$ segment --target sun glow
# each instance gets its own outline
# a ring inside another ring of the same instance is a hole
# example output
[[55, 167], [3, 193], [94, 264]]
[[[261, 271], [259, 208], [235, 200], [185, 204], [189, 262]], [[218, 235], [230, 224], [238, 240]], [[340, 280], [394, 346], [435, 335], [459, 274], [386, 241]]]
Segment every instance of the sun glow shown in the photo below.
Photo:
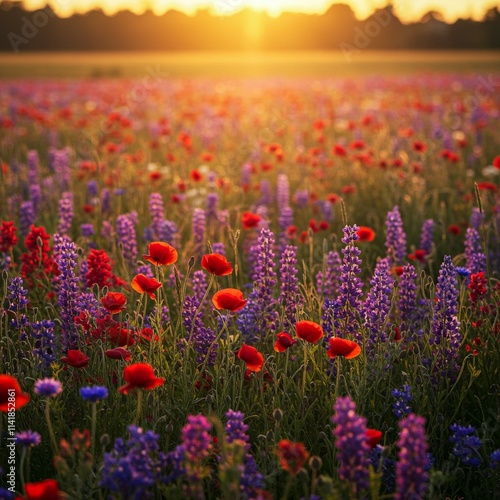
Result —
[[172, 8], [190, 15], [195, 15], [197, 11], [202, 9], [210, 11], [214, 15], [232, 15], [243, 9], [252, 9], [256, 11], [262, 11], [272, 16], [278, 16], [284, 12], [298, 12], [310, 14], [323, 14], [333, 3], [341, 3], [348, 4], [353, 10], [358, 18], [363, 19], [369, 16], [374, 10], [386, 7], [391, 3], [396, 14], [403, 22], [419, 21], [424, 14], [432, 10], [438, 11], [446, 21], [452, 22], [459, 18], [471, 18], [480, 21], [488, 9], [500, 6], [499, 0], [463, 0], [459, 2], [455, 0], [394, 0], [390, 2], [387, 0], [47, 0], [25, 0], [25, 5], [30, 9], [42, 8], [48, 3], [59, 15], [68, 16], [74, 13], [84, 13], [94, 9], [101, 9], [110, 16], [118, 11], [127, 9], [135, 13], [140, 14], [149, 9], [157, 15], [161, 15]]

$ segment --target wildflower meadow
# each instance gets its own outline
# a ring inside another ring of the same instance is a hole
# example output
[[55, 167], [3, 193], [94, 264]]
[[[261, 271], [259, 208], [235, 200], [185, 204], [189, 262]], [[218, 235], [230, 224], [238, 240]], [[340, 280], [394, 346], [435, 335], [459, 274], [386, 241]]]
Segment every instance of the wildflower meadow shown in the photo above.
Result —
[[0, 81], [0, 458], [1, 499], [396, 499], [500, 499], [500, 127], [500, 104], [496, 74], [438, 72], [409, 75], [335, 77], [258, 78], [54, 79]]

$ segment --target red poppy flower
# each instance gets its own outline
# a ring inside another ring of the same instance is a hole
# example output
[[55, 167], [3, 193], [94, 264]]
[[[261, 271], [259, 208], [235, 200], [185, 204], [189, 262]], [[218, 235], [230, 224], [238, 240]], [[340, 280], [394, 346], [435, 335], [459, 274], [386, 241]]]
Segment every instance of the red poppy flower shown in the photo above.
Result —
[[296, 343], [296, 339], [295, 341], [289, 334], [285, 332], [282, 332], [277, 334], [277, 339], [274, 345], [274, 350], [278, 352], [284, 352], [294, 344]]
[[159, 336], [153, 332], [152, 328], [148, 327], [147, 327], [135, 333], [138, 339], [138, 340], [142, 340], [148, 342], [154, 341], [158, 341], [159, 340]]
[[365, 241], [369, 242], [373, 241], [375, 237], [375, 233], [374, 230], [369, 227], [364, 226], [360, 226], [357, 232], [355, 233], [357, 234], [359, 239], [358, 241]]
[[320, 325], [316, 323], [311, 321], [304, 320], [296, 323], [296, 333], [298, 337], [310, 343], [315, 343], [320, 340], [323, 336], [323, 331]]
[[198, 170], [194, 169], [190, 172], [190, 178], [195, 182], [200, 182], [203, 178], [203, 176]]
[[492, 163], [495, 168], [500, 169], [500, 155], [499, 155], [494, 158]]
[[158, 288], [162, 287], [162, 283], [161, 283], [154, 278], [149, 278], [142, 274], [137, 274], [133, 279], [131, 283], [132, 288], [139, 293], [147, 293], [151, 299], [156, 300], [154, 293]]
[[164, 378], [157, 378], [154, 373], [152, 366], [146, 363], [136, 363], [125, 367], [123, 379], [128, 383], [117, 390], [124, 394], [128, 394], [131, 389], [142, 389], [151, 390], [164, 384]]
[[101, 299], [101, 303], [107, 312], [111, 314], [117, 314], [125, 309], [125, 305], [127, 301], [125, 295], [120, 292], [114, 292], [110, 291]]
[[246, 363], [247, 370], [258, 372], [261, 370], [264, 363], [264, 358], [262, 354], [255, 348], [244, 343], [237, 353], [237, 357], [242, 360]]
[[223, 255], [216, 253], [212, 253], [210, 254], [205, 254], [202, 258], [201, 262], [201, 266], [208, 272], [217, 276], [225, 276], [231, 274], [233, 270], [230, 263]]
[[494, 183], [488, 181], [484, 181], [477, 184], [477, 188], [480, 190], [485, 190], [493, 192], [497, 192], [498, 188]]
[[118, 347], [131, 346], [135, 344], [135, 340], [133, 336], [133, 332], [129, 329], [124, 327], [119, 322], [117, 324], [111, 327], [107, 333], [107, 340]]
[[421, 249], [416, 249], [413, 253], [408, 255], [408, 258], [412, 260], [417, 260], [425, 265], [426, 261], [426, 256], [427, 254], [425, 250]]
[[29, 402], [30, 396], [22, 391], [16, 378], [9, 375], [0, 375], [0, 411], [6, 413], [12, 410], [18, 410]]
[[454, 235], [458, 235], [461, 233], [461, 229], [458, 225], [454, 224], [450, 224], [447, 229], [448, 233]]
[[163, 242], [151, 242], [148, 246], [148, 254], [144, 254], [143, 258], [157, 266], [162, 265], [170, 265], [176, 262], [178, 257], [178, 253], [172, 246], [167, 243]]
[[338, 156], [345, 157], [347, 154], [346, 148], [342, 145], [338, 144], [335, 144], [332, 149], [332, 154]]
[[276, 452], [279, 459], [281, 467], [286, 471], [292, 475], [296, 475], [305, 464], [309, 456], [309, 453], [303, 444], [299, 442], [294, 442], [287, 440], [280, 440]]
[[243, 293], [239, 290], [231, 288], [227, 288], [219, 291], [215, 293], [212, 299], [212, 302], [215, 308], [219, 310], [225, 309], [234, 312], [241, 310], [246, 304], [247, 300], [243, 298]]
[[57, 481], [53, 479], [48, 479], [35, 483], [25, 483], [25, 500], [60, 500], [62, 497], [60, 493]]
[[326, 197], [326, 200], [332, 204], [334, 204], [338, 202], [340, 198], [341, 197], [337, 194], [333, 193], [332, 194], [328, 194]]
[[382, 432], [378, 430], [369, 428], [366, 431], [367, 442], [371, 449], [375, 448], [378, 445], [381, 440], [382, 436]]
[[249, 212], [243, 212], [241, 219], [242, 220], [242, 224], [244, 229], [256, 228], [261, 220], [261, 216], [260, 215]]
[[132, 355], [132, 353], [128, 350], [122, 347], [117, 347], [115, 348], [106, 350], [105, 353], [106, 356], [111, 359], [121, 359], [125, 361], [129, 361]]
[[89, 357], [85, 355], [85, 354], [78, 350], [68, 350], [66, 356], [61, 358], [61, 361], [70, 366], [77, 368], [81, 368], [87, 366], [89, 362]]
[[330, 347], [327, 352], [327, 355], [332, 358], [339, 356], [343, 357], [346, 359], [351, 359], [358, 356], [360, 354], [361, 350], [360, 346], [356, 343], [350, 340], [336, 337], [331, 337], [329, 340]]

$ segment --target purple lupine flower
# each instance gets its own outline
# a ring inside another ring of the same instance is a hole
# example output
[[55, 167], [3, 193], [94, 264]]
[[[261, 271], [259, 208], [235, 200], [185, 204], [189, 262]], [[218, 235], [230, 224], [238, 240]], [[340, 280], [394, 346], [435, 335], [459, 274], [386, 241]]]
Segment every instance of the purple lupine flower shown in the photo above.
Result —
[[40, 396], [50, 398], [54, 398], [59, 395], [62, 391], [62, 386], [61, 382], [53, 378], [45, 378], [43, 379], [39, 379], [35, 382], [34, 389], [34, 393]]
[[386, 229], [387, 229], [385, 246], [387, 250], [387, 257], [389, 258], [391, 266], [397, 265], [401, 264], [407, 255], [407, 242], [399, 209], [400, 208], [396, 205], [393, 210], [388, 212], [386, 220]]
[[62, 335], [61, 337], [64, 351], [77, 348], [78, 340], [78, 330], [76, 325], [74, 319], [80, 313], [77, 309], [77, 302], [79, 295], [78, 277], [75, 272], [78, 257], [75, 243], [63, 236], [55, 233], [54, 238], [55, 243], [54, 247], [55, 261], [60, 272], [56, 279], [56, 285], [57, 303], [60, 309], [60, 314]]
[[169, 220], [163, 220], [159, 228], [159, 241], [166, 242], [175, 247], [180, 247], [180, 240], [179, 229], [177, 225], [173, 222]]
[[280, 230], [278, 237], [278, 253], [282, 254], [288, 244], [289, 244], [290, 238], [286, 229], [293, 224], [293, 209], [290, 207], [286, 207], [280, 210], [279, 215], [278, 222]]
[[363, 309], [364, 319], [364, 323], [369, 333], [368, 343], [367, 348], [372, 350], [379, 342], [386, 342], [387, 338], [386, 331], [389, 326], [388, 319], [391, 306], [391, 298], [394, 288], [394, 280], [391, 274], [389, 259], [386, 258], [379, 260], [376, 266], [370, 284], [371, 288], [367, 296]]
[[110, 213], [111, 205], [111, 194], [109, 189], [107, 188], [103, 188], [101, 192], [101, 212], [103, 215], [108, 213], [109, 211]]
[[84, 223], [80, 225], [81, 235], [86, 238], [91, 238], [94, 234], [94, 228], [92, 223]]
[[192, 221], [192, 227], [194, 243], [194, 247], [193, 252], [197, 259], [201, 258], [204, 252], [206, 239], [206, 222], [205, 211], [200, 208], [196, 208], [193, 210]]
[[149, 264], [144, 264], [137, 267], [137, 274], [143, 274], [147, 277], [149, 278], [153, 278], [155, 277], [151, 267]]
[[[409, 332], [413, 332], [414, 330], [413, 326], [417, 316], [417, 291], [418, 287], [416, 283], [417, 277], [416, 271], [414, 265], [408, 264], [403, 267], [403, 271], [401, 275], [398, 290], [398, 300], [397, 302], [400, 314], [400, 318], [401, 322], [400, 327], [401, 331]], [[408, 337], [404, 336], [405, 340]]]
[[31, 200], [27, 201], [22, 201], [20, 208], [20, 222], [19, 227], [21, 236], [25, 237], [29, 232], [31, 225], [34, 224], [36, 216], [33, 202]]
[[38, 184], [39, 180], [39, 155], [37, 150], [30, 150], [27, 152], [28, 174], [28, 183], [31, 185]]
[[328, 201], [321, 201], [319, 203], [321, 210], [323, 218], [325, 221], [329, 222], [333, 221], [334, 218], [333, 207], [332, 203]]
[[355, 243], [359, 238], [357, 234], [359, 227], [355, 225], [343, 228], [344, 236], [341, 241], [346, 245], [342, 250], [343, 258], [343, 262], [341, 266], [341, 283], [339, 291], [339, 295], [335, 303], [334, 325], [335, 336], [344, 337], [348, 334], [354, 335], [355, 339], [360, 343], [363, 341], [359, 326], [358, 314], [361, 309], [362, 281], [358, 276], [361, 272], [361, 260], [359, 256], [361, 252]]
[[9, 325], [12, 331], [18, 331], [20, 340], [27, 340], [27, 333], [29, 326], [29, 320], [27, 314], [26, 316], [28, 302], [27, 298], [28, 290], [24, 288], [23, 278], [19, 277], [15, 277], [10, 279], [7, 289], [8, 311], [13, 314], [9, 322]]
[[105, 220], [103, 222], [102, 220], [101, 232], [100, 234], [103, 239], [108, 241], [112, 241], [113, 240], [115, 236], [115, 232], [112, 225], [109, 221]]
[[219, 199], [218, 193], [214, 192], [209, 192], [206, 197], [206, 216], [207, 220], [211, 221], [213, 220], [217, 220], [218, 209]]
[[52, 150], [53, 156], [53, 167], [56, 179], [60, 182], [61, 190], [64, 191], [68, 191], [70, 184], [71, 174], [69, 166], [69, 151], [66, 149], [59, 150]]
[[222, 242], [214, 242], [212, 245], [212, 249], [213, 253], [217, 253], [221, 255], [226, 256], [225, 244]]
[[73, 192], [63, 192], [59, 204], [58, 221], [57, 232], [62, 236], [68, 236], [71, 226], [74, 215], [73, 208]]
[[461, 426], [455, 423], [449, 426], [453, 434], [450, 437], [450, 441], [453, 445], [452, 452], [453, 455], [458, 458], [463, 465], [473, 467], [480, 467], [482, 460], [479, 450], [482, 444], [481, 440], [476, 436], [474, 435], [476, 431], [474, 427], [470, 426]]
[[477, 207], [473, 207], [470, 219], [470, 226], [478, 232], [479, 232], [481, 227], [482, 221], [482, 215], [480, 209]]
[[[169, 309], [167, 305], [162, 305], [160, 315], [160, 321], [161, 326], [163, 326], [167, 325], [170, 321], [170, 316]], [[149, 320], [151, 324], [151, 322], [152, 318], [156, 318], [157, 314], [157, 306], [155, 306], [153, 310], [149, 316]]]
[[464, 246], [465, 246], [464, 256], [465, 255], [467, 269], [473, 274], [481, 272], [486, 272], [486, 258], [482, 249], [479, 232], [471, 227], [466, 230]]
[[332, 418], [332, 421], [335, 426], [334, 432], [335, 438], [335, 445], [338, 450], [337, 456], [340, 463], [338, 473], [341, 480], [348, 481], [357, 497], [358, 495], [369, 486], [369, 460], [368, 456], [370, 451], [366, 436], [367, 427], [366, 418], [356, 415], [356, 406], [349, 396], [344, 397], [338, 397], [335, 403], [334, 408], [335, 413]]
[[272, 202], [272, 196], [270, 184], [268, 180], [263, 178], [260, 182], [260, 192], [261, 196], [259, 201], [259, 205], [271, 206]]
[[153, 239], [159, 239], [160, 228], [161, 224], [164, 219], [164, 207], [162, 195], [159, 193], [151, 193], [149, 199], [149, 210], [151, 218], [151, 227], [153, 234]]
[[295, 202], [298, 207], [302, 208], [306, 207], [309, 200], [309, 191], [307, 190], [298, 190], [295, 192], [294, 199]]
[[277, 180], [277, 193], [276, 197], [278, 212], [280, 214], [282, 214], [284, 209], [288, 208], [290, 203], [289, 182], [287, 174], [279, 174]]
[[391, 394], [395, 399], [392, 406], [393, 412], [399, 420], [409, 415], [412, 411], [409, 405], [413, 399], [411, 393], [411, 389], [410, 385], [405, 384], [401, 390], [397, 389], [392, 389]]
[[32, 448], [39, 445], [41, 442], [41, 437], [39, 433], [29, 430], [24, 431], [16, 432], [15, 436], [16, 440], [16, 444], [28, 448]]
[[327, 257], [324, 272], [322, 271], [318, 272], [316, 279], [316, 289], [319, 295], [329, 299], [334, 299], [337, 295], [341, 284], [340, 273], [342, 263], [339, 255], [337, 251], [329, 251]]
[[228, 444], [238, 441], [245, 443], [245, 448], [246, 454], [244, 460], [242, 474], [240, 480], [240, 491], [244, 498], [255, 498], [256, 490], [264, 488], [264, 477], [258, 470], [254, 458], [249, 452], [251, 446], [249, 442], [249, 437], [247, 433], [248, 425], [244, 423], [244, 414], [240, 412], [236, 412], [230, 409], [226, 413], [227, 421], [225, 427], [226, 437]]
[[184, 452], [185, 459], [184, 464], [188, 483], [185, 487], [184, 495], [190, 498], [198, 498], [200, 491], [203, 488], [201, 482], [208, 472], [205, 463], [209, 456], [212, 446], [212, 440], [209, 433], [212, 427], [207, 418], [200, 414], [198, 415], [189, 415], [187, 418], [188, 423], [184, 426], [181, 433], [182, 439], [181, 445]]
[[29, 191], [29, 198], [33, 205], [35, 213], [37, 213], [40, 209], [42, 202], [42, 190], [40, 185], [38, 184], [30, 184]]
[[425, 419], [412, 413], [410, 413], [406, 418], [397, 422], [400, 429], [398, 443], [398, 461], [396, 465], [396, 487], [395, 500], [419, 499], [424, 498], [427, 490], [428, 470], [427, 439], [425, 433]]
[[432, 333], [430, 342], [440, 346], [436, 363], [441, 370], [443, 375], [452, 378], [458, 373], [459, 367], [457, 361], [459, 357], [459, 349], [461, 344], [462, 338], [460, 331], [460, 323], [458, 319], [458, 294], [457, 281], [455, 269], [450, 256], [446, 255], [441, 266], [439, 273], [435, 296], [433, 317], [432, 320]]
[[37, 367], [38, 370], [49, 371], [50, 365], [57, 360], [58, 354], [57, 338], [54, 329], [54, 322], [50, 320], [45, 319], [43, 320], [31, 323], [31, 335], [34, 339], [33, 350], [32, 352], [38, 362]]
[[116, 230], [118, 241], [121, 246], [124, 260], [130, 268], [134, 269], [136, 265], [138, 254], [136, 235], [135, 227], [133, 223], [126, 213], [117, 217], [116, 224]]
[[205, 295], [207, 287], [206, 274], [204, 271], [198, 270], [193, 273], [192, 280], [193, 295], [194, 295], [200, 304]]
[[244, 309], [240, 312], [236, 320], [236, 324], [241, 331], [245, 341], [258, 338], [256, 337], [263, 332], [267, 332], [272, 335], [276, 331], [278, 320], [278, 313], [276, 309], [276, 305], [277, 301], [274, 297], [274, 288], [277, 282], [276, 277], [274, 258], [274, 248], [275, 242], [274, 235], [269, 229], [261, 228], [257, 248], [255, 249], [256, 263], [253, 279], [253, 289], [248, 298], [248, 302]]
[[426, 255], [431, 254], [434, 235], [435, 224], [433, 219], [426, 219], [422, 225], [420, 239], [420, 249], [424, 250]]
[[289, 329], [293, 328], [296, 322], [296, 314], [303, 302], [303, 298], [300, 293], [298, 284], [297, 253], [297, 247], [293, 246], [287, 246], [284, 250], [280, 259], [280, 265], [279, 274], [281, 283], [280, 290], [280, 294], [278, 301], [283, 308], [284, 312], [283, 325], [285, 329]]
[[251, 175], [252, 167], [251, 163], [246, 163], [242, 165], [241, 170], [241, 186], [245, 188], [245, 187], [249, 187], [251, 183]]
[[100, 486], [120, 495], [124, 498], [144, 499], [153, 498], [151, 490], [155, 484], [163, 483], [162, 470], [166, 462], [166, 457], [159, 449], [158, 441], [160, 436], [151, 431], [144, 431], [138, 427], [132, 425], [127, 428], [130, 436], [125, 444], [121, 438], [116, 438], [112, 452], [104, 453], [101, 482]]
[[98, 198], [99, 194], [99, 188], [98, 184], [96, 180], [92, 179], [87, 182], [86, 199], [87, 203], [94, 203], [97, 198]]
[[197, 297], [185, 296], [182, 312], [183, 324], [187, 334], [186, 341], [194, 343], [194, 348], [198, 354], [197, 363], [201, 366], [207, 359], [207, 366], [214, 366], [216, 361], [218, 344], [213, 344], [216, 336], [213, 330], [204, 326], [202, 319], [202, 315], [199, 310], [200, 306], [200, 301]]

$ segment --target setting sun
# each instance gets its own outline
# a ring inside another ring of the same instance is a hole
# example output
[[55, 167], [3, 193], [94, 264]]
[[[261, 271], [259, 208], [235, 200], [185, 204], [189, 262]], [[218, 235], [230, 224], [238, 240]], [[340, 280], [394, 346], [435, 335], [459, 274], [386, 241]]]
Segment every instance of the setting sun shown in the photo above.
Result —
[[[74, 13], [83, 13], [93, 9], [101, 9], [110, 16], [118, 11], [127, 9], [138, 14], [150, 9], [157, 15], [163, 14], [167, 11], [173, 9], [183, 12], [189, 15], [195, 15], [198, 10], [207, 9], [213, 14], [222, 16], [231, 15], [246, 8], [265, 12], [272, 16], [278, 16], [284, 12], [298, 12], [312, 14], [323, 14], [331, 5], [340, 3], [347, 4], [351, 7], [359, 19], [363, 19], [369, 16], [374, 10], [386, 7], [390, 3], [385, 0], [278, 0], [271, 1], [263, 0], [111, 0], [47, 0], [26, 0], [25, 5], [30, 9], [42, 8], [48, 2], [60, 16], [68, 16]], [[500, 6], [497, 0], [464, 0], [460, 2], [453, 0], [397, 0], [392, 3], [394, 11], [403, 22], [411, 22], [420, 20], [424, 14], [432, 10], [438, 11], [447, 22], [453, 22], [459, 18], [470, 18], [479, 20], [483, 18], [488, 9]]]

